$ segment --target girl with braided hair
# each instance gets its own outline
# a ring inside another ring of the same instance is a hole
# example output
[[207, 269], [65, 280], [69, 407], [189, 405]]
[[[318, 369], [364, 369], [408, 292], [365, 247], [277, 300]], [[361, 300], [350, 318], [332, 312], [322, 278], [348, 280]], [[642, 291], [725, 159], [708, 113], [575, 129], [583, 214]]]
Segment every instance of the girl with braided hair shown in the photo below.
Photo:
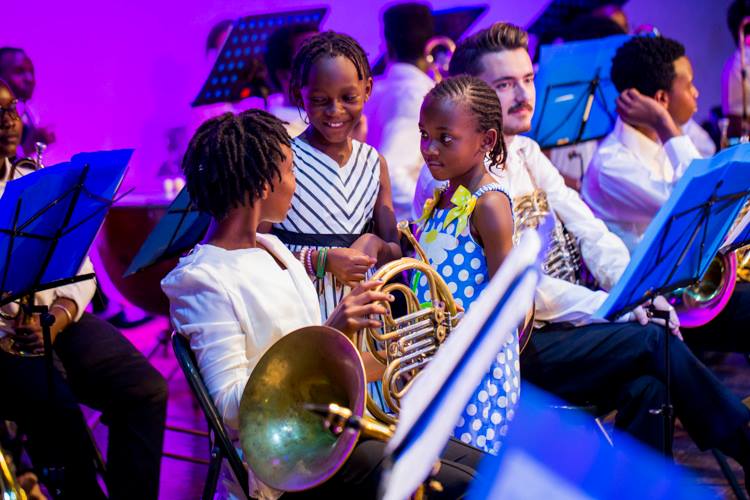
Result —
[[293, 151], [297, 185], [291, 209], [284, 220], [273, 226], [272, 232], [308, 263], [308, 271], [318, 291], [323, 321], [327, 318], [352, 286], [365, 279], [368, 272], [375, 264], [382, 264], [401, 256], [386, 162], [374, 148], [352, 137], [372, 88], [371, 70], [364, 50], [354, 39], [346, 35], [328, 31], [312, 36], [300, 47], [293, 61], [289, 89], [291, 102], [305, 111], [309, 121], [307, 129], [290, 143]]
[[[195, 247], [162, 282], [162, 287], [169, 299], [171, 320], [177, 332], [187, 337], [208, 390], [239, 453], [239, 405], [247, 381], [264, 352], [283, 336], [302, 327], [321, 324], [321, 314], [317, 295], [301, 261], [275, 236], [260, 233], [256, 230], [262, 222], [273, 223], [284, 220], [296, 188], [290, 139], [281, 121], [264, 111], [250, 110], [238, 115], [229, 113], [209, 120], [200, 127], [191, 141], [182, 164], [188, 191], [198, 209], [211, 215], [212, 219], [205, 241]], [[370, 440], [360, 442], [337, 474], [318, 487], [301, 493], [285, 494], [283, 498], [352, 498], [375, 499], [383, 465], [385, 443]], [[378, 282], [364, 282], [344, 297], [325, 323], [351, 336], [361, 328], [380, 326], [369, 316], [386, 312], [380, 302], [394, 300], [391, 295], [373, 291]], [[459, 498], [467, 489], [481, 455], [475, 450], [457, 442], [451, 442], [443, 455], [451, 461], [443, 460], [437, 479], [444, 485], [444, 492], [433, 498]], [[222, 469], [223, 498], [245, 498], [245, 491], [255, 498], [276, 499], [283, 493], [264, 484], [249, 470], [249, 485], [240, 485], [229, 469]], [[381, 378], [383, 368], [363, 356], [367, 379]]]
[[[449, 181], [446, 187], [435, 192], [435, 197], [427, 201], [420, 219], [419, 241], [432, 265], [444, 278], [457, 302], [467, 311], [497, 270], [512, 247], [513, 221], [510, 199], [506, 190], [495, 181], [486, 169], [501, 169], [506, 158], [500, 102], [494, 90], [477, 77], [459, 76], [444, 80], [432, 89], [425, 98], [420, 113], [421, 152], [435, 180]], [[497, 453], [518, 399], [519, 391], [519, 348], [517, 333], [503, 348], [467, 406], [454, 431], [454, 437], [489, 453]], [[417, 274], [411, 280], [420, 302], [429, 302], [431, 298], [427, 277]]]

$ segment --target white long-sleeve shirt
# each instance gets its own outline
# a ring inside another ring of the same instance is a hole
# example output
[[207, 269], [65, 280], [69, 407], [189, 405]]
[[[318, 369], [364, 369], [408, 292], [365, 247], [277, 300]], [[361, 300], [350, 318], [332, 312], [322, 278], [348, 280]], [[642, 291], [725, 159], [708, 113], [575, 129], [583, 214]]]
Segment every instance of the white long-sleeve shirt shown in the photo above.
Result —
[[[317, 292], [302, 265], [277, 237], [258, 233], [257, 240], [267, 251], [257, 248], [228, 251], [212, 245], [197, 245], [190, 254], [180, 259], [178, 266], [163, 279], [162, 288], [169, 299], [171, 319], [176, 331], [188, 338], [202, 376], [233, 441], [239, 447], [239, 405], [245, 386], [254, 367], [268, 348], [285, 335], [301, 327], [320, 324], [320, 313]], [[282, 493], [255, 480], [250, 469], [250, 493], [257, 498], [278, 498]], [[241, 498], [232, 473], [223, 468], [223, 482], [229, 493]], [[287, 268], [282, 269], [269, 251]]]
[[[508, 143], [508, 157], [504, 168], [512, 199], [527, 194], [537, 187], [545, 191], [551, 208], [579, 243], [583, 259], [587, 266], [604, 290], [610, 289], [620, 277], [629, 262], [629, 253], [620, 239], [609, 231], [603, 222], [596, 218], [577, 193], [565, 185], [562, 176], [540, 149], [536, 142], [524, 136], [515, 136]], [[595, 322], [591, 317], [608, 296], [603, 290], [596, 291], [559, 279], [543, 276], [538, 285], [535, 296], [536, 320], [546, 322], [568, 322], [578, 326]], [[415, 206], [430, 196], [437, 184], [425, 166], [420, 175], [420, 180], [415, 198]]]
[[395, 63], [388, 66], [384, 76], [375, 80], [372, 94], [365, 107], [365, 112], [368, 122], [368, 133], [367, 142], [382, 154], [388, 165], [392, 188], [394, 209], [397, 220], [403, 220], [411, 218], [411, 205], [420, 169], [424, 162], [420, 148], [420, 135], [418, 126], [420, 109], [425, 95], [434, 87], [434, 81], [412, 64]]
[[[96, 290], [95, 280], [91, 279], [35, 293], [35, 305], [43, 305], [50, 306], [57, 298], [65, 298], [77, 303], [77, 312], [74, 321], [79, 320], [93, 297]], [[0, 198], [4, 194], [5, 186], [10, 180], [11, 165], [7, 158], [3, 161], [5, 168], [0, 169]], [[19, 313], [18, 303], [11, 303], [1, 307], [1, 312], [12, 317]], [[10, 321], [4, 319], [0, 315], [0, 337], [4, 336], [6, 332], [12, 332], [14, 328]], [[86, 256], [78, 272], [79, 275], [93, 273], [94, 271], [91, 261]], [[18, 178], [31, 172], [22, 168], [15, 172], [14, 178]]]
[[701, 156], [687, 135], [676, 136], [663, 144], [654, 141], [633, 127], [618, 120], [613, 131], [605, 139], [593, 157], [582, 186], [582, 196], [594, 213], [606, 223], [612, 232], [619, 235], [631, 251], [636, 247], [654, 216], [669, 197], [675, 184], [681, 177], [692, 160]]

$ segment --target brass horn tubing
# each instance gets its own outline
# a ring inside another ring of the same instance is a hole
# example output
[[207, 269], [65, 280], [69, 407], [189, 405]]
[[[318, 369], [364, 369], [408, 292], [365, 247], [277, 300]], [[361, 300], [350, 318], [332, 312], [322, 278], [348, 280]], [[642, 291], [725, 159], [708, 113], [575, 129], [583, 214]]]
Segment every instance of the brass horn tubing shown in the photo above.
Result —
[[[407, 392], [419, 372], [414, 375], [400, 390], [396, 385], [397, 381], [414, 371], [419, 369], [428, 364], [432, 359], [424, 354], [431, 354], [436, 348], [424, 350], [420, 357], [415, 353], [411, 358], [403, 360], [400, 364], [405, 365], [395, 370], [395, 373], [391, 372], [389, 380], [389, 392], [396, 400], [400, 401]], [[411, 363], [406, 363], [406, 361], [410, 361], [415, 358], [420, 358]]]
[[432, 321], [428, 318], [424, 319], [415, 325], [407, 325], [403, 327], [397, 328], [381, 334], [372, 333], [372, 337], [379, 342], [384, 342], [394, 340], [399, 338], [408, 327], [413, 326], [424, 326], [428, 325], [432, 326]]
[[412, 352], [414, 349], [418, 349], [425, 342], [435, 344], [434, 340], [431, 334], [432, 330], [431, 328], [429, 329], [423, 329], [409, 334], [399, 338], [396, 342], [399, 347], [401, 352], [405, 354]]
[[397, 225], [398, 230], [400, 234], [404, 235], [410, 243], [412, 245], [422, 261], [429, 264], [429, 259], [428, 259], [424, 250], [418, 242], [410, 229], [408, 221], [400, 221]]

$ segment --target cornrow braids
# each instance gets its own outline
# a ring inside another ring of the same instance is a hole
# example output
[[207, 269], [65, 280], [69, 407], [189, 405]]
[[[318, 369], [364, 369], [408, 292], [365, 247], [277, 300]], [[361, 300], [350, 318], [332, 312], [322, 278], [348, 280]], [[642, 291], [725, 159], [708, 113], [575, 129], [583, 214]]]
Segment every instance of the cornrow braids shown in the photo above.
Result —
[[191, 140], [182, 161], [182, 169], [186, 179], [186, 185], [191, 199], [198, 209], [217, 219], [225, 218], [230, 209], [243, 205], [248, 199], [251, 204], [262, 196], [265, 187], [272, 185], [274, 177], [282, 178], [278, 165], [286, 158], [282, 146], [291, 147], [290, 138], [282, 121], [265, 111], [253, 109], [237, 115], [229, 113], [207, 120], [198, 129]]
[[496, 93], [487, 83], [480, 79], [469, 75], [461, 75], [441, 80], [427, 95], [425, 99], [441, 100], [448, 99], [458, 102], [464, 102], [476, 119], [478, 132], [483, 133], [493, 129], [497, 131], [498, 139], [488, 155], [490, 162], [490, 167], [501, 167], [504, 163], [507, 156], [507, 149], [503, 137], [503, 125], [501, 104]]
[[316, 61], [324, 57], [333, 58], [339, 56], [349, 59], [355, 67], [359, 80], [368, 80], [371, 76], [371, 68], [365, 51], [355, 39], [347, 35], [331, 31], [326, 31], [318, 34], [305, 41], [298, 51], [293, 60], [290, 80], [289, 93], [290, 102], [299, 107], [303, 107], [301, 90], [307, 83], [311, 69]]

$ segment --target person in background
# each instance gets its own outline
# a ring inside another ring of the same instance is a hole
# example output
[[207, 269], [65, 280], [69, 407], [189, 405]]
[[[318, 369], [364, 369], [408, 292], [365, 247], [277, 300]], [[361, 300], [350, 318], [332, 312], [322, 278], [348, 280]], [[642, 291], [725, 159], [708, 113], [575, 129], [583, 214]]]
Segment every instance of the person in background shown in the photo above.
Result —
[[18, 100], [18, 111], [24, 127], [24, 132], [18, 153], [21, 157], [34, 155], [35, 145], [38, 142], [48, 145], [55, 143], [56, 137], [50, 126], [45, 126], [31, 103], [36, 84], [35, 69], [30, 57], [22, 48], [2, 47], [0, 51], [0, 79], [4, 80], [10, 87]]
[[274, 92], [268, 99], [268, 112], [285, 122], [290, 136], [295, 137], [301, 133], [308, 125], [306, 115], [303, 110], [292, 104], [289, 99], [289, 83], [291, 76], [292, 61], [298, 49], [305, 40], [318, 32], [317, 25], [309, 23], [289, 24], [276, 30], [268, 39], [266, 52], [264, 57], [269, 81]]
[[[13, 420], [28, 438], [27, 448], [37, 474], [55, 498], [105, 499], [97, 482], [92, 441], [79, 405], [81, 403], [102, 412], [102, 420], [109, 428], [107, 455], [107, 485], [110, 499], [156, 499], [158, 495], [162, 445], [166, 420], [167, 384], [163, 377], [114, 326], [84, 312], [95, 291], [95, 280], [87, 280], [34, 294], [35, 303], [47, 305], [55, 320], [51, 330], [55, 361], [53, 376], [54, 399], [48, 400], [47, 365], [44, 357], [24, 357], [11, 354], [14, 349], [36, 354], [43, 348], [42, 331], [37, 316], [27, 317], [15, 302], [2, 306], [0, 313], [0, 379], [3, 389], [3, 402], [0, 406], [0, 420]], [[16, 154], [22, 131], [22, 123], [11, 88], [0, 80], [0, 197], [9, 181], [30, 173], [28, 169], [13, 169], [11, 163]], [[79, 272], [84, 275], [93, 272], [91, 262], [86, 257]]]
[[372, 95], [365, 108], [369, 128], [367, 141], [381, 153], [389, 165], [395, 215], [397, 220], [411, 219], [413, 214], [411, 205], [419, 173], [424, 162], [419, 147], [419, 112], [423, 99], [435, 83], [427, 74], [428, 64], [425, 58], [425, 46], [428, 40], [434, 36], [434, 20], [430, 9], [426, 4], [414, 3], [404, 3], [391, 6], [383, 14], [384, 33], [388, 51], [388, 63], [384, 75], [375, 79]]

